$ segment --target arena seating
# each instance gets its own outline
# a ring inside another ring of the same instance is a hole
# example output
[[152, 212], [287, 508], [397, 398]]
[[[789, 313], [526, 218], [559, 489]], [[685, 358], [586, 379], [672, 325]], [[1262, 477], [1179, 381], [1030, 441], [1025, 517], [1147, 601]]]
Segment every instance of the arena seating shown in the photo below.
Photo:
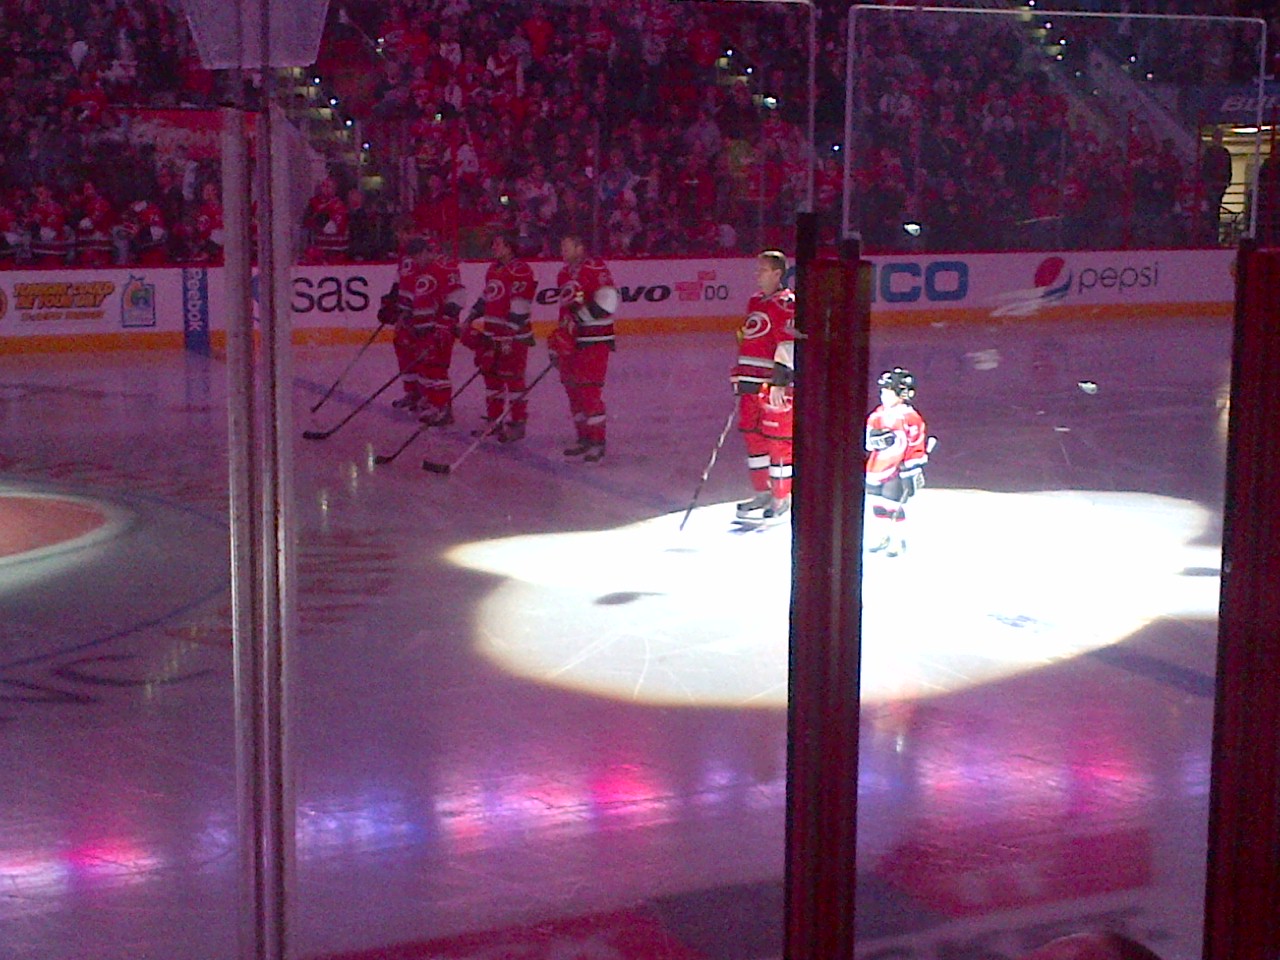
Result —
[[[553, 256], [561, 234], [578, 231], [609, 256], [664, 254], [735, 255], [786, 241], [807, 184], [807, 23], [794, 9], [668, 2], [491, 4], [465, 0], [352, 1], [333, 5], [316, 74], [368, 145], [360, 164], [335, 153], [329, 162], [343, 234], [326, 219], [309, 215], [308, 257], [374, 259], [392, 254], [396, 225], [435, 230], [461, 256], [484, 256], [490, 226], [515, 228], [524, 254]], [[860, 115], [850, 205], [869, 251], [1204, 245], [1221, 242], [1196, 167], [1146, 129], [1098, 145], [1098, 132], [1076, 122], [1069, 91], [1043, 82], [1013, 37], [994, 45], [975, 33], [971, 47], [891, 17], [872, 24], [856, 78]], [[140, 136], [139, 110], [206, 110], [219, 102], [218, 78], [201, 68], [187, 26], [163, 0], [130, 0], [84, 13], [80, 4], [5, 0], [0, 19], [9, 56], [0, 59], [0, 95], [7, 119], [0, 133], [0, 263], [215, 261], [221, 254], [217, 156]], [[818, 22], [816, 201], [824, 236], [835, 237], [843, 185], [846, 12], [823, 3]], [[1186, 31], [1134, 46], [1134, 64], [1169, 74], [1200, 69]], [[1228, 0], [1134, 0], [1129, 12], [1231, 13]], [[1232, 81], [1249, 65], [1231, 62], [1215, 80]], [[1041, 0], [1039, 10], [1082, 3]]]

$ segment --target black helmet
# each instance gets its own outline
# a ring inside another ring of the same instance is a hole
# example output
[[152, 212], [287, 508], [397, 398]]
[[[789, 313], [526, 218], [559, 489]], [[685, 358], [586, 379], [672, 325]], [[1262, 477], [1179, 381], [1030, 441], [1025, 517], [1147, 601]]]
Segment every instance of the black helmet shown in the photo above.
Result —
[[879, 387], [891, 389], [899, 397], [908, 401], [915, 396], [916, 389], [916, 381], [914, 375], [904, 368], [895, 367], [891, 370], [885, 371], [879, 376], [877, 383]]

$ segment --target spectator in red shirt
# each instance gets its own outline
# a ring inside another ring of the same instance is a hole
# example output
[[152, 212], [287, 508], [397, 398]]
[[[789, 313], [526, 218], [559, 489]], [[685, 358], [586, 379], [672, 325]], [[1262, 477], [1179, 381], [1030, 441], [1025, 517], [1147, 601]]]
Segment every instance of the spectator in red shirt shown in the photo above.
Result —
[[191, 241], [191, 252], [193, 259], [199, 262], [221, 263], [223, 258], [224, 236], [223, 208], [217, 185], [213, 183], [206, 183], [201, 190], [201, 202], [195, 213]]
[[717, 60], [724, 54], [725, 50], [719, 31], [713, 27], [705, 15], [697, 12], [692, 19], [691, 27], [684, 38], [690, 60], [702, 73], [702, 82], [706, 83], [715, 81], [714, 69]]
[[335, 263], [344, 261], [347, 256], [349, 240], [349, 215], [345, 202], [337, 195], [337, 185], [333, 178], [327, 177], [320, 181], [304, 216], [304, 225], [310, 233], [310, 243], [307, 253], [308, 261], [320, 263]]
[[460, 214], [457, 193], [446, 189], [444, 178], [438, 174], [432, 174], [427, 177], [426, 187], [414, 208], [412, 214], [415, 231], [419, 233], [429, 232], [438, 237], [446, 248], [452, 249], [457, 241]]
[[112, 231], [117, 219], [116, 212], [109, 200], [101, 194], [91, 181], [85, 181], [79, 194], [71, 198], [72, 213], [76, 234], [77, 260], [87, 266], [105, 266], [111, 263], [114, 249]]
[[590, 10], [587, 24], [580, 43], [581, 61], [584, 79], [592, 78], [607, 71], [608, 66], [615, 39], [613, 29], [605, 20], [600, 8], [593, 6]]
[[521, 25], [529, 43], [530, 55], [534, 61], [541, 61], [547, 55], [556, 32], [555, 28], [546, 15], [545, 7], [538, 3]]
[[426, 15], [411, 21], [406, 30], [402, 33], [399, 43], [400, 56], [409, 63], [415, 66], [425, 66], [434, 53], [434, 44], [429, 30]]
[[168, 263], [169, 230], [159, 207], [143, 198], [131, 204], [123, 213], [117, 234], [125, 242], [126, 262], [148, 266], [159, 266]]
[[509, 83], [520, 85], [520, 71], [518, 59], [512, 50], [509, 42], [505, 37], [499, 39], [495, 50], [487, 59], [485, 65], [486, 72], [496, 81], [500, 87], [504, 87]]

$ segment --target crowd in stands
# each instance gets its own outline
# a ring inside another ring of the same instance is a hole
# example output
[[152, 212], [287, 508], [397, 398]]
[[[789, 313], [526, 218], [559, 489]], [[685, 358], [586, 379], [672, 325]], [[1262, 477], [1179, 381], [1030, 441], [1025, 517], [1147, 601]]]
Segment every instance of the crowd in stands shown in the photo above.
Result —
[[[457, 0], [423, 0], [350, 10], [356, 25], [381, 41], [380, 75], [370, 129], [414, 159], [415, 220], [473, 248], [489, 223], [514, 224], [528, 253], [549, 253], [562, 232], [582, 232], [610, 255], [671, 252], [736, 253], [782, 235], [803, 189], [807, 149], [803, 87], [807, 60], [805, 17], [783, 7], [742, 16], [733, 8], [678, 6], [659, 0], [620, 5], [473, 5]], [[733, 63], [751, 71], [730, 80]]]
[[[861, 22], [863, 57], [855, 74], [857, 125], [861, 133], [853, 195], [856, 218], [871, 249], [979, 249], [1213, 245], [1218, 242], [1220, 205], [1232, 168], [1215, 166], [1204, 144], [1193, 157], [1179, 151], [1171, 138], [1158, 136], [1142, 115], [1079, 108], [1070, 58], [1048, 83], [1040, 58], [1028, 58], [1025, 37], [1017, 26], [980, 18], [955, 21], [933, 18], [880, 16]], [[1133, 39], [1134, 30], [1119, 34], [1112, 20], [1105, 35], [1088, 29], [1089, 21], [1060, 22], [1046, 40], [1071, 51], [1118, 36]]]
[[135, 134], [140, 108], [208, 107], [214, 103], [214, 75], [202, 68], [184, 20], [164, 0], [112, 0], [91, 4], [63, 0], [3, 0], [0, 11], [0, 172], [0, 265], [27, 264], [43, 265], [212, 261], [220, 256], [221, 216], [216, 163], [181, 152], [162, 152], [150, 137]]
[[[524, 256], [554, 255], [559, 235], [581, 232], [605, 255], [727, 254], [788, 245], [795, 214], [807, 195], [811, 145], [807, 125], [808, 25], [804, 8], [782, 5], [674, 4], [666, 0], [508, 4], [476, 0], [349, 0], [331, 5], [325, 44], [364, 46], [369, 58], [320, 79], [343, 97], [389, 187], [373, 192], [353, 165], [336, 157], [302, 219], [307, 260], [381, 259], [394, 252], [395, 222], [435, 231], [461, 255], [483, 256], [491, 226], [515, 228]], [[989, 18], [863, 16], [854, 82], [854, 140], [844, 144], [846, 9], [820, 3], [817, 21], [814, 198], [825, 236], [834, 237], [842, 212], [845, 154], [852, 158], [851, 218], [870, 250], [1213, 244], [1218, 241], [1218, 190], [1204, 164], [1137, 119], [1119, 131], [1080, 105], [1082, 91], [1070, 84], [1072, 57], [1094, 45], [1184, 83], [1228, 83], [1249, 72], [1246, 54], [1230, 44], [1215, 57], [1213, 31], [1077, 29], [1050, 71], [1033, 35], [1014, 22], [993, 31]], [[216, 262], [222, 253], [217, 154], [155, 144], [138, 117], [148, 109], [209, 108], [218, 102], [217, 79], [201, 68], [189, 30], [166, 0], [108, 0], [88, 7], [70, 0], [0, 1], [0, 105], [0, 264]], [[1128, 13], [1230, 14], [1229, 0], [1124, 0]], [[345, 97], [354, 73], [364, 96]]]

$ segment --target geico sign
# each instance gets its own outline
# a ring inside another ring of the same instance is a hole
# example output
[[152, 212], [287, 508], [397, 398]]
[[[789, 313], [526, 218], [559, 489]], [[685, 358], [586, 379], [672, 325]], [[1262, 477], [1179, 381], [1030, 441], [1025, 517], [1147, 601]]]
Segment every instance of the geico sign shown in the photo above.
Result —
[[[624, 303], [635, 303], [643, 300], [650, 303], [660, 303], [670, 298], [673, 292], [671, 286], [659, 285], [618, 286], [620, 300]], [[539, 305], [555, 306], [560, 304], [559, 289], [552, 287], [547, 287], [538, 292], [535, 299]]]
[[364, 311], [370, 306], [370, 298], [368, 292], [369, 281], [365, 276], [357, 274], [343, 278], [336, 276], [324, 276], [319, 278], [295, 277], [293, 281], [293, 311], [298, 314], [316, 312], [325, 314]]
[[969, 267], [964, 261], [940, 261], [923, 265], [917, 262], [893, 262], [874, 264], [873, 302], [879, 300], [888, 303], [909, 303], [924, 300], [928, 302], [947, 302], [965, 300], [969, 287]]

